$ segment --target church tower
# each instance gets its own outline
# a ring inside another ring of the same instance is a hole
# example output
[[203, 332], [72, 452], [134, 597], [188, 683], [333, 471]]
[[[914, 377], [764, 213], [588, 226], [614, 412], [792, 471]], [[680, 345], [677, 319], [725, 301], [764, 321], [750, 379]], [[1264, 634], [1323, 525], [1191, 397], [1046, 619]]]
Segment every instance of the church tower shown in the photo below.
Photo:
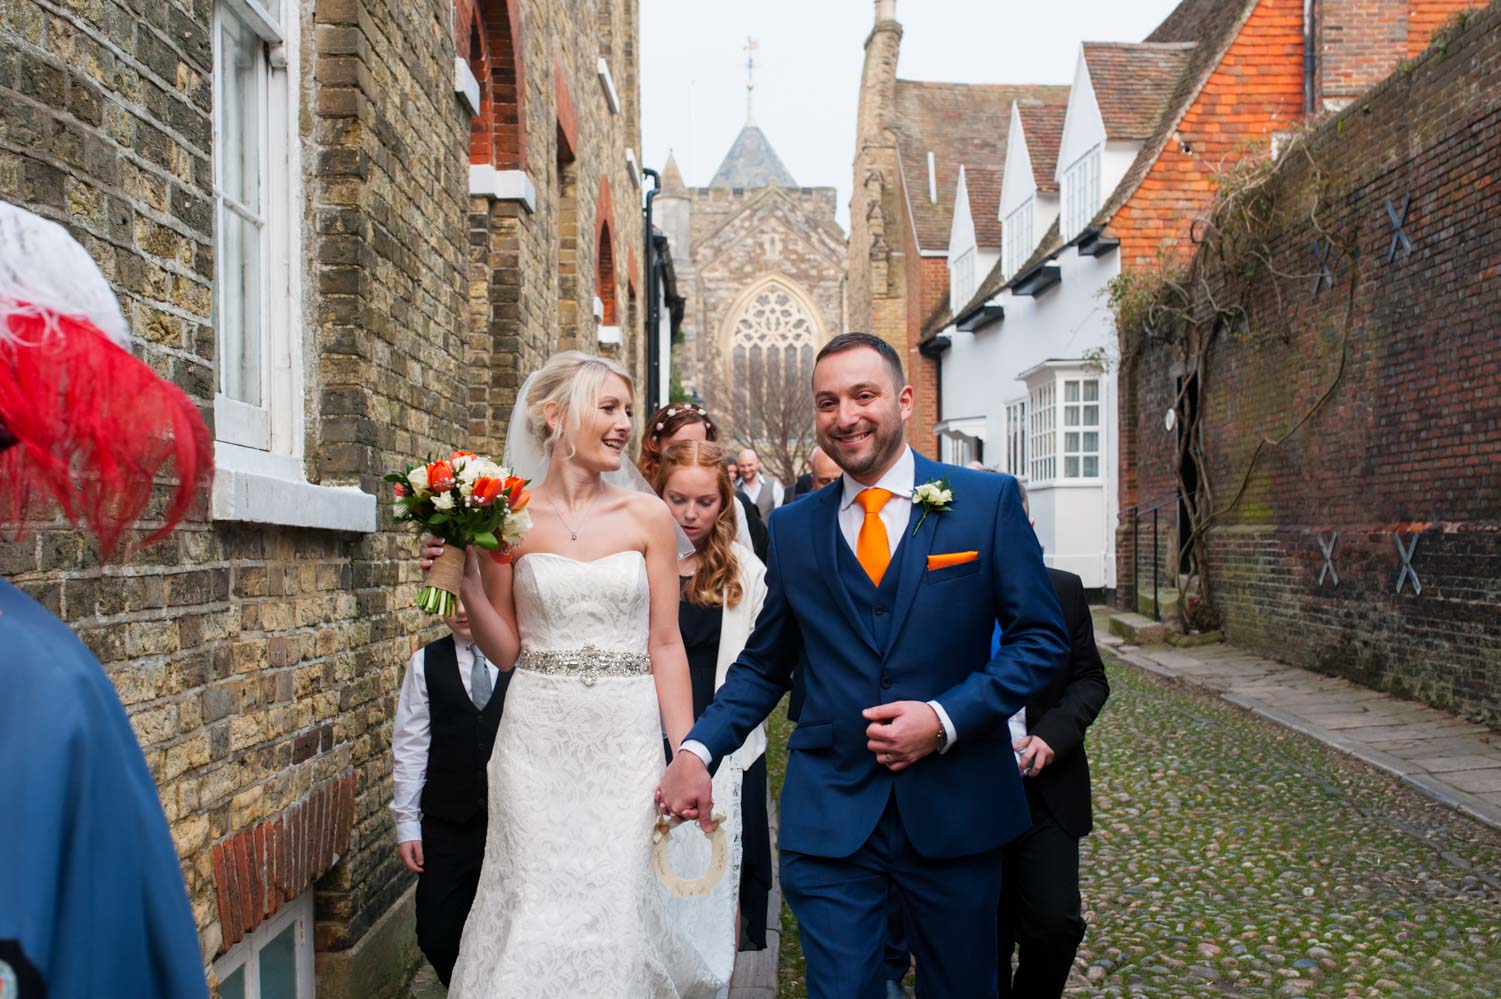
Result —
[[846, 238], [836, 221], [836, 193], [833, 187], [800, 187], [747, 106], [746, 121], [706, 187], [689, 187], [673, 157], [664, 165], [662, 188], [654, 203], [657, 223], [670, 242], [680, 292], [685, 298], [682, 341], [674, 351], [674, 365], [685, 391], [700, 398], [728, 438], [727, 447], [755, 446], [770, 474], [790, 482], [813, 445], [810, 377], [813, 355], [829, 338], [848, 327], [845, 314]]
[[875, 0], [875, 22], [865, 42], [865, 55], [858, 101], [856, 147], [850, 199], [849, 276], [849, 308], [851, 328], [872, 332], [889, 341], [905, 359], [907, 351], [904, 288], [901, 194], [896, 135], [891, 126], [895, 113], [897, 67], [903, 30], [896, 18], [895, 0]]

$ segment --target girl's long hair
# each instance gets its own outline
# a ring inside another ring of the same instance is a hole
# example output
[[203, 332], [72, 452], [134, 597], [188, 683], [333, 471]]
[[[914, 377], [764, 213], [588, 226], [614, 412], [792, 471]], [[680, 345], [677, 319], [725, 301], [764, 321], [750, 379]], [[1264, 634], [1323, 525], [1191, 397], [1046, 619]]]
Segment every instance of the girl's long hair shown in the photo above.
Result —
[[718, 430], [703, 406], [693, 403], [673, 403], [659, 409], [644, 425], [637, 466], [646, 480], [655, 483], [657, 469], [662, 459], [663, 452], [669, 445], [664, 444], [682, 427], [689, 424], [700, 423], [704, 425], [706, 440], [713, 442], [718, 440]]
[[673, 472], [681, 468], [701, 467], [714, 471], [722, 505], [704, 544], [698, 553], [698, 568], [684, 589], [684, 598], [691, 604], [702, 607], [736, 607], [745, 594], [740, 582], [738, 561], [732, 548], [736, 531], [734, 498], [724, 466], [724, 452], [717, 443], [683, 440], [673, 444], [660, 454], [652, 483], [659, 495], [665, 493], [667, 482]]

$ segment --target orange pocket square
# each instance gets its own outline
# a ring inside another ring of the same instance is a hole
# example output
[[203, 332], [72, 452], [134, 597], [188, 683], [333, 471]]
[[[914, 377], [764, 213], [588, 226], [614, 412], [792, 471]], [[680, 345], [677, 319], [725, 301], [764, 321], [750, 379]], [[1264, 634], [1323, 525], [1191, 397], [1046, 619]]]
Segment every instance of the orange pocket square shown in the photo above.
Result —
[[962, 564], [973, 561], [979, 558], [979, 553], [975, 551], [968, 551], [944, 554], [931, 554], [927, 556], [927, 571], [932, 571]]

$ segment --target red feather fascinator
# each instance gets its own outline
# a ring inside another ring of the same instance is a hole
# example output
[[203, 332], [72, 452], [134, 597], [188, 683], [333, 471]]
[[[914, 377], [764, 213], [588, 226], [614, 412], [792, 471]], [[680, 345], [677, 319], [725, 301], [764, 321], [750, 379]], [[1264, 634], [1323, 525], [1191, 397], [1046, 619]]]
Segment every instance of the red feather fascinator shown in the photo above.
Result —
[[17, 442], [0, 453], [0, 521], [20, 534], [26, 523], [48, 518], [55, 503], [75, 526], [82, 521], [96, 536], [106, 560], [118, 550], [121, 540], [147, 510], [158, 482], [171, 487], [156, 529], [140, 543], [149, 544], [165, 536], [188, 513], [198, 489], [212, 480], [213, 443], [195, 405], [181, 390], [162, 379], [129, 352], [129, 331], [113, 292], [92, 258], [60, 225], [0, 201], [0, 443], [8, 436]]

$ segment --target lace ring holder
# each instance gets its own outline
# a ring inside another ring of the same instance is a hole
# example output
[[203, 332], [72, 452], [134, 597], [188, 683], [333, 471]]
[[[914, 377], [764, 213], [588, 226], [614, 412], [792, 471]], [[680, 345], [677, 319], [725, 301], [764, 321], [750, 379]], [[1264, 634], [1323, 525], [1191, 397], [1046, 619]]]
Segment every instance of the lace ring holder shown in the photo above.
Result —
[[683, 878], [673, 867], [669, 854], [671, 833], [674, 828], [691, 820], [658, 815], [653, 830], [652, 867], [658, 879], [672, 896], [682, 898], [706, 896], [725, 875], [728, 865], [728, 842], [723, 826], [725, 815], [715, 812], [712, 817], [712, 830], [708, 835], [712, 852], [707, 868], [699, 877], [692, 879]]

